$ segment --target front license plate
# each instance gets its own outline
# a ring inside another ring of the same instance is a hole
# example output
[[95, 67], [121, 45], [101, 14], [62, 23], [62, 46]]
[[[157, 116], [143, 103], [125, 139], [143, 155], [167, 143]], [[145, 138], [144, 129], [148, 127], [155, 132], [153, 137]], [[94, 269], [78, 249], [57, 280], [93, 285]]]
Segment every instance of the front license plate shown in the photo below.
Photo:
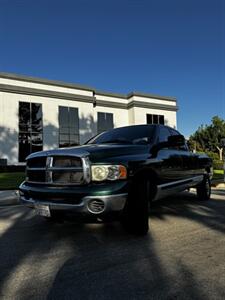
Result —
[[45, 205], [41, 205], [37, 204], [36, 206], [35, 204], [35, 211], [37, 215], [40, 215], [46, 217], [51, 217], [51, 215], [50, 211], [49, 206]]

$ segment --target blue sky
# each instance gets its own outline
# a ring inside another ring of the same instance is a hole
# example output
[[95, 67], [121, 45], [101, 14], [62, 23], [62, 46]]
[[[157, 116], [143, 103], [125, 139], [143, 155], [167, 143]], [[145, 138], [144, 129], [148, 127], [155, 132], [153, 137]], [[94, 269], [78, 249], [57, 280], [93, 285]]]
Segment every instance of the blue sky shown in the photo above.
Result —
[[179, 106], [178, 119], [178, 129], [187, 136], [197, 129], [199, 125], [209, 123], [213, 115], [218, 115], [225, 119], [225, 0], [219, 0], [116, 0], [73, 0], [55, 1], [47, 0], [0, 0], [0, 71], [16, 73], [89, 85], [101, 90], [124, 93], [132, 91], [140, 91], [177, 97]]

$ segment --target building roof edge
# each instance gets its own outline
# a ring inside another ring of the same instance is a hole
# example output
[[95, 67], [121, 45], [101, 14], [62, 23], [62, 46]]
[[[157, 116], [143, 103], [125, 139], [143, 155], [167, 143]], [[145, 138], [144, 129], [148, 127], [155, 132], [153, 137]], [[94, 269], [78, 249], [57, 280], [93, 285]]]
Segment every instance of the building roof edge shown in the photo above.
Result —
[[173, 101], [177, 102], [177, 99], [174, 97], [166, 96], [162, 96], [148, 93], [138, 92], [134, 91], [127, 94], [123, 94], [98, 90], [95, 89], [95, 88], [83, 85], [71, 83], [69, 83], [62, 81], [46, 79], [35, 77], [22, 75], [14, 73], [0, 72], [0, 78], [12, 79], [22, 81], [24, 81], [36, 83], [48, 85], [58, 86], [68, 88], [84, 90], [93, 92], [94, 94], [112, 97], [125, 99], [129, 99], [134, 96], [144, 97], [148, 98], [152, 98], [162, 100]]
[[91, 87], [83, 85], [71, 83], [69, 83], [62, 81], [46, 79], [35, 77], [28, 76], [12, 73], [0, 72], [0, 78], [12, 79], [21, 81], [25, 81], [42, 84], [49, 85], [64, 87], [76, 89], [92, 91], [95, 91], [95, 89]]

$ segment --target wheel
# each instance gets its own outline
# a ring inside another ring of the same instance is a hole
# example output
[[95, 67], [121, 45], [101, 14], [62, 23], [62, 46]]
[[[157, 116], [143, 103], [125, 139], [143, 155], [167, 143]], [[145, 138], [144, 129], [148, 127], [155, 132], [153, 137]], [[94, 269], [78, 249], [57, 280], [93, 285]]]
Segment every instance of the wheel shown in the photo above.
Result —
[[128, 199], [125, 206], [122, 218], [122, 224], [127, 231], [134, 234], [141, 235], [147, 235], [149, 228], [149, 220], [150, 198], [150, 184], [149, 180], [144, 179], [140, 179], [132, 183], [132, 187], [128, 195]]
[[205, 176], [202, 182], [196, 187], [197, 195], [198, 199], [201, 200], [209, 200], [211, 195], [211, 183], [210, 178]]

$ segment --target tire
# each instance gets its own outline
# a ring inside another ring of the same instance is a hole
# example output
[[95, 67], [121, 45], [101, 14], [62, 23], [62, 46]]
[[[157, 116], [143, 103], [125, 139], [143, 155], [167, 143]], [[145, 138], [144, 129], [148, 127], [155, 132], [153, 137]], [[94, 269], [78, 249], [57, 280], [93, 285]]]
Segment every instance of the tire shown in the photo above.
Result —
[[125, 206], [122, 218], [122, 224], [127, 231], [133, 234], [140, 235], [146, 235], [149, 230], [149, 220], [150, 198], [150, 184], [149, 180], [141, 179], [132, 183], [132, 187], [128, 195], [128, 199]]
[[205, 177], [202, 182], [198, 185], [196, 189], [197, 193], [197, 195], [198, 199], [202, 201], [203, 200], [209, 200], [211, 195], [211, 183], [210, 178], [205, 176]]

